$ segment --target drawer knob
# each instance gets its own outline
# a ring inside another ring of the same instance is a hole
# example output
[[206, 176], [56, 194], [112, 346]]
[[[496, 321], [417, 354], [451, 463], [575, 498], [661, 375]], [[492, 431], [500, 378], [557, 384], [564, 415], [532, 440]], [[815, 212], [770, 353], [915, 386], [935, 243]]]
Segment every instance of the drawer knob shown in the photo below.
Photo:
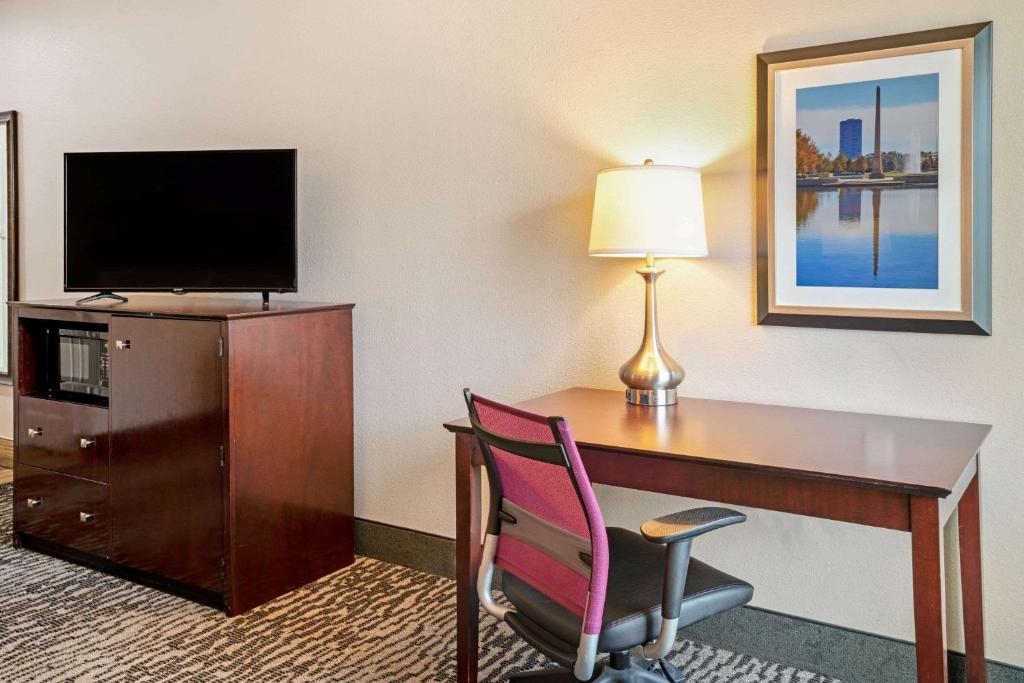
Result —
[[35, 498], [29, 497], [26, 502], [29, 508], [33, 508], [38, 507], [42, 505], [42, 498]]
[[115, 340], [115, 347], [118, 349], [131, 349], [131, 340]]
[[40, 427], [30, 427], [27, 431], [29, 438], [35, 438], [41, 436], [43, 433], [43, 429]]
[[84, 512], [80, 512], [79, 516], [81, 523], [89, 523], [93, 521], [95, 517], [95, 513]]
[[82, 437], [84, 438], [80, 438], [80, 448], [85, 449], [91, 448], [96, 445], [96, 440]]

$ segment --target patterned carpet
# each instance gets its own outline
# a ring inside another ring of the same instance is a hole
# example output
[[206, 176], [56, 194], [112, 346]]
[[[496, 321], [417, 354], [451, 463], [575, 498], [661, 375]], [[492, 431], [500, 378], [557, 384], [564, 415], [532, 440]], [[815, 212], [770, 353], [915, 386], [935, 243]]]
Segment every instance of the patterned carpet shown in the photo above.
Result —
[[[454, 589], [452, 581], [362, 557], [354, 565], [233, 620], [214, 610], [36, 553], [11, 549], [11, 485], [0, 486], [0, 681], [64, 682], [219, 681], [273, 683], [280, 681], [316, 681], [377, 682], [454, 680]], [[694, 683], [832, 683], [832, 679], [683, 640], [673, 658]], [[501, 624], [486, 616], [482, 623], [481, 679], [502, 682], [510, 672], [544, 667], [544, 660]]]

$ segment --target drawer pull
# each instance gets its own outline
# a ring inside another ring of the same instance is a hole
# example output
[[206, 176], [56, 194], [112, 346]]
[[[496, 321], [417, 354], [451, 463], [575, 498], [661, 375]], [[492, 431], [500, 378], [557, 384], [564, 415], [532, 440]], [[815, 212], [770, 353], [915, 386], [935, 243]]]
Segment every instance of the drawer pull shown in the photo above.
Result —
[[91, 523], [95, 517], [95, 513], [81, 512], [80, 511], [79, 516], [81, 523]]
[[29, 497], [26, 502], [29, 508], [33, 508], [38, 507], [42, 505], [42, 498], [33, 498]]
[[37, 438], [43, 434], [43, 429], [40, 427], [30, 427], [27, 431], [29, 438]]
[[131, 349], [131, 340], [115, 340], [115, 347], [118, 349]]
[[82, 437], [84, 438], [80, 438], [80, 448], [85, 449], [91, 448], [96, 445], [96, 440]]

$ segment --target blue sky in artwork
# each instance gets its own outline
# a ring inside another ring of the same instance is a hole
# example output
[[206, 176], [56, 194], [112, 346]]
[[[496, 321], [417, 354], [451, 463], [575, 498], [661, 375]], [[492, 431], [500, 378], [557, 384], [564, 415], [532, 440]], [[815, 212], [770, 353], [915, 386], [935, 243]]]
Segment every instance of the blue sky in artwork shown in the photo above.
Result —
[[906, 152], [912, 149], [938, 152], [938, 115], [939, 73], [931, 73], [902, 77], [845, 83], [796, 89], [796, 125], [810, 136], [823, 153], [837, 154], [839, 146], [839, 122], [848, 118], [862, 119], [863, 153], [869, 153], [874, 134], [875, 87], [881, 87], [882, 150]]
[[893, 107], [924, 102], [937, 102], [939, 90], [938, 73], [822, 86], [797, 90], [797, 109], [829, 109], [840, 107], [874, 106], [876, 86], [881, 86], [883, 91], [883, 107]]

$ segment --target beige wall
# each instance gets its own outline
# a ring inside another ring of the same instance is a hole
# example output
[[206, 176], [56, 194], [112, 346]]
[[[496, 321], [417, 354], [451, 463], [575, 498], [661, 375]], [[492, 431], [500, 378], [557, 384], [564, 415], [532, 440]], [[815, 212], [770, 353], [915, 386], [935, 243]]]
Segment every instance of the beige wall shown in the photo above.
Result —
[[[605, 165], [654, 159], [703, 166], [711, 258], [668, 263], [661, 291], [664, 341], [689, 372], [683, 389], [690, 395], [989, 422], [995, 425], [982, 463], [988, 655], [1024, 665], [1022, 517], [1024, 330], [1020, 173], [1024, 100], [1018, 94], [1024, 61], [1024, 9], [1019, 2], [880, 1], [494, 2], [282, 2], [6, 1], [0, 4], [0, 108], [21, 111], [24, 293], [31, 298], [61, 294], [61, 153], [70, 150], [291, 146], [300, 148], [301, 298], [356, 301], [358, 515], [450, 536], [453, 532], [452, 445], [439, 423], [461, 413], [461, 386], [513, 401], [574, 384], [617, 387], [616, 369], [638, 343], [643, 288], [630, 263], [587, 258], [585, 252], [594, 174]], [[995, 336], [988, 338], [757, 327], [751, 323], [755, 52], [984, 20], [995, 19], [994, 291]], [[913, 638], [908, 535], [754, 510], [748, 524], [701, 540], [697, 553], [755, 582], [757, 605], [891, 636]], [[610, 521], [631, 526], [690, 501], [603, 488], [599, 493]]]
[[10, 385], [0, 385], [0, 438], [5, 438], [10, 439], [13, 435], [13, 406], [12, 389]]

